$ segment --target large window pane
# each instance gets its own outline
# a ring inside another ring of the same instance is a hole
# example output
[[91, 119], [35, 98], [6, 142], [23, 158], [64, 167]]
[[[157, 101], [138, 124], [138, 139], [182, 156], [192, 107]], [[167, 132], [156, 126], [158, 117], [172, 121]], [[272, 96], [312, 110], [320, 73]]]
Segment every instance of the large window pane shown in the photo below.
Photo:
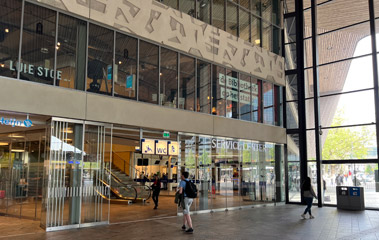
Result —
[[300, 162], [299, 140], [299, 135], [297, 134], [290, 134], [292, 135], [287, 135], [287, 148], [288, 170], [288, 185], [289, 199], [287, 199], [291, 202], [298, 202], [301, 200], [300, 195], [300, 165], [299, 160]]
[[93, 24], [89, 24], [89, 28], [88, 51], [88, 68], [87, 91], [109, 95], [113, 94], [112, 93], [113, 69], [113, 46], [114, 32], [108, 29]]
[[323, 178], [326, 184], [326, 188], [324, 190], [324, 204], [336, 204], [336, 186], [349, 186], [364, 187], [364, 192], [365, 208], [379, 208], [379, 194], [376, 190], [376, 186], [377, 182], [375, 179], [378, 173], [378, 164], [322, 164]]
[[362, 24], [356, 25], [348, 28], [319, 36], [318, 39], [319, 45], [319, 64], [323, 64], [356, 56], [364, 55], [372, 52], [371, 43], [371, 39], [370, 37], [365, 40], [368, 42], [364, 42], [358, 52], [358, 46], [359, 46], [358, 42], [365, 36], [370, 36], [370, 26], [369, 22], [367, 22]]
[[298, 83], [297, 79], [297, 75], [295, 74], [293, 75], [286, 75], [286, 100], [288, 101], [297, 100], [298, 96], [297, 95], [297, 83]]
[[[319, 77], [320, 95], [350, 91], [369, 88], [373, 88], [373, 73], [372, 56], [369, 56], [360, 58], [357, 59], [344, 61], [319, 67]], [[313, 93], [313, 86], [312, 89], [308, 89]], [[313, 79], [309, 84], [313, 83]]]
[[[333, 30], [356, 23], [364, 21], [369, 19], [368, 1], [352, 1], [346, 6], [346, 1], [342, 0], [334, 0], [322, 5], [317, 7], [317, 24], [319, 33], [323, 31], [329, 31]], [[353, 17], [346, 17], [348, 16], [355, 16]]]
[[225, 116], [225, 84], [226, 80], [225, 75], [225, 68], [220, 67], [216, 65], [213, 65], [212, 70], [213, 72], [212, 77], [213, 75], [212, 84], [212, 114], [215, 115], [221, 116]]
[[276, 54], [281, 55], [281, 29], [275, 26], [273, 26], [272, 45], [272, 52], [274, 52]]
[[238, 32], [238, 9], [237, 5], [233, 4], [234, 3], [227, 2], [226, 23], [226, 31], [231, 34], [235, 36], [237, 36]]
[[57, 71], [60, 75], [57, 75], [56, 84], [58, 86], [74, 89], [83, 90], [85, 89], [85, 76], [86, 56], [87, 34], [87, 22], [61, 14], [59, 15], [58, 30], [57, 57]]
[[251, 9], [253, 13], [259, 16], [261, 15], [261, 0], [250, 0], [252, 1], [251, 5]]
[[21, 0], [0, 0], [0, 50], [0, 76], [3, 76], [17, 78], [16, 62], [18, 62], [19, 46], [20, 29], [21, 13]]
[[253, 14], [251, 17], [251, 41], [254, 45], [259, 46], [261, 46], [261, 19], [256, 17]]
[[277, 126], [281, 126], [282, 124], [282, 92], [281, 87], [274, 85], [274, 115], [275, 125]]
[[212, 0], [201, 0], [197, 2], [197, 18], [202, 21], [209, 24], [210, 22], [211, 17], [210, 14], [210, 5], [211, 7], [210, 1]]
[[240, 74], [239, 83], [240, 88], [239, 99], [240, 115], [240, 119], [248, 121], [251, 121], [252, 118], [251, 113], [251, 102], [252, 104], [251, 97], [251, 84], [250, 77], [242, 74]]
[[195, 17], [195, 0], [179, 0], [179, 11], [181, 11], [193, 17]]
[[346, 93], [344, 94], [320, 98], [320, 111], [321, 125], [324, 127], [334, 126], [353, 125], [358, 124], [371, 123], [375, 122], [374, 90], [369, 90], [367, 91], [358, 92], [352, 93]]
[[211, 99], [210, 101], [211, 95], [211, 64], [197, 60], [197, 111], [199, 112], [208, 113], [209, 115], [211, 108]]
[[298, 115], [298, 103], [295, 101], [291, 102], [287, 102], [286, 107], [286, 111], [287, 117], [286, 115], [287, 121], [287, 129], [294, 129], [298, 128], [299, 124]]
[[252, 96], [252, 112], [253, 110], [252, 121], [255, 122], [262, 122], [262, 81], [255, 79], [252, 78], [251, 82]]
[[340, 128], [326, 129], [322, 129], [322, 156], [323, 160], [338, 160], [361, 159], [373, 159], [377, 158], [376, 147], [376, 132], [375, 125], [371, 125], [367, 126], [345, 127]]
[[147, 102], [157, 104], [158, 102], [158, 79], [159, 75], [158, 66], [158, 46], [142, 41], [140, 41], [139, 58], [139, 86], [138, 90], [139, 94], [139, 101]]
[[270, 22], [272, 22], [272, 11], [273, 13], [272, 2], [274, 0], [262, 0], [262, 17], [266, 20]]
[[220, 29], [224, 30], [225, 28], [225, 0], [213, 0], [212, 11], [212, 25]]
[[118, 33], [116, 33], [116, 42], [115, 63], [117, 67], [117, 74], [114, 78], [114, 95], [117, 96], [132, 99], [136, 99], [137, 65], [137, 39]]
[[267, 50], [271, 51], [272, 49], [272, 25], [268, 24], [270, 23], [263, 22], [262, 35], [262, 47]]
[[249, 13], [241, 9], [240, 8], [239, 15], [239, 37], [245, 40], [246, 41], [250, 41], [250, 31], [251, 27], [250, 26]]
[[160, 77], [160, 85], [161, 91], [160, 89], [161, 96], [160, 94], [161, 105], [169, 107], [177, 108], [178, 81], [177, 74], [177, 68], [178, 54], [174, 51], [163, 48], [161, 48], [161, 63], [160, 68], [161, 66]]
[[21, 52], [22, 64], [20, 67], [20, 78], [25, 80], [53, 85], [54, 73], [55, 38], [56, 28], [56, 12], [33, 4], [26, 3], [25, 5], [24, 20], [22, 46], [22, 54]]
[[195, 59], [184, 55], [180, 55], [180, 73], [179, 96], [179, 108], [188, 110], [193, 111], [195, 110]]
[[273, 97], [273, 84], [272, 84], [268, 82], [264, 82], [263, 85], [263, 104], [264, 110], [263, 119], [263, 123], [273, 125], [274, 121], [274, 116]]
[[239, 110], [238, 102], [239, 98], [238, 87], [238, 73], [234, 71], [228, 70], [227, 69], [226, 84], [226, 89], [225, 93], [226, 99], [226, 117], [231, 118], [238, 118], [238, 108]]
[[272, 23], [278, 26], [281, 26], [281, 22], [282, 14], [281, 9], [282, 5], [282, 1], [280, 0], [272, 0]]

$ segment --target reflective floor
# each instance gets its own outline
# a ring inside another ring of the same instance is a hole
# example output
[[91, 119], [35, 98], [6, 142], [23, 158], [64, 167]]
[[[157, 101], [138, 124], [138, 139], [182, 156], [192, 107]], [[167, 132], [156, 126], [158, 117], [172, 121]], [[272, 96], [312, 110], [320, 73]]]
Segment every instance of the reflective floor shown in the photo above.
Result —
[[33, 226], [33, 221], [21, 220], [11, 225], [7, 222], [5, 217], [0, 217], [0, 238], [15, 239], [52, 239], [56, 240], [63, 239], [154, 239], [235, 239], [323, 239], [379, 239], [379, 212], [370, 210], [360, 212], [352, 211], [342, 211], [332, 207], [312, 208], [315, 219], [301, 219], [300, 215], [305, 207], [298, 205], [281, 205], [276, 207], [271, 206], [224, 212], [216, 212], [212, 214], [196, 214], [192, 216], [195, 232], [192, 236], [181, 231], [182, 217], [171, 217], [131, 223], [117, 224], [91, 228], [45, 233], [41, 229], [29, 234], [22, 234], [22, 230]]

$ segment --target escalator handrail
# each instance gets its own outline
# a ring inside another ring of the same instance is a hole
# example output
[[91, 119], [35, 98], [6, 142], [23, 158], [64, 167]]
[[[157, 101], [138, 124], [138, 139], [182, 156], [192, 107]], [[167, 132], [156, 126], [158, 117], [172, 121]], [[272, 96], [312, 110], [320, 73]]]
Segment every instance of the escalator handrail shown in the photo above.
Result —
[[133, 186], [128, 187], [134, 189], [135, 195], [134, 199], [133, 197], [126, 197], [120, 194], [119, 191], [118, 191], [112, 187], [110, 187], [112, 186], [104, 181], [105, 180], [99, 179], [105, 186], [109, 187], [112, 192], [118, 196], [116, 197], [118, 197], [125, 200], [131, 200], [135, 201], [137, 198], [137, 191], [135, 187]]

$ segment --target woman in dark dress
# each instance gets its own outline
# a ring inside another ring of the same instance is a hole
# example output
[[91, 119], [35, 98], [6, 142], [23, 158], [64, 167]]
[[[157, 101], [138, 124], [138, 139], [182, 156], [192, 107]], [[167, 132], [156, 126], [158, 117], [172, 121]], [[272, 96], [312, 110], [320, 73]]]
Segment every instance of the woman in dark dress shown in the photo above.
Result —
[[153, 199], [155, 205], [154, 209], [157, 209], [158, 205], [158, 198], [160, 193], [161, 183], [161, 182], [158, 176], [155, 173], [154, 177], [155, 177], [153, 185], [151, 186], [153, 191], [152, 199]]

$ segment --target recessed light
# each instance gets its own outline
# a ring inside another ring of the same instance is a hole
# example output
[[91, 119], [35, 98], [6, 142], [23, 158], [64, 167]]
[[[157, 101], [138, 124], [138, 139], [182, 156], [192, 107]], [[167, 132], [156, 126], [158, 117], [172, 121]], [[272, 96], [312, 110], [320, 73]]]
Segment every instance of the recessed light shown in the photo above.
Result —
[[25, 150], [23, 149], [12, 149], [11, 152], [25, 152]]
[[9, 33], [9, 29], [7, 27], [5, 30], [6, 33]]

